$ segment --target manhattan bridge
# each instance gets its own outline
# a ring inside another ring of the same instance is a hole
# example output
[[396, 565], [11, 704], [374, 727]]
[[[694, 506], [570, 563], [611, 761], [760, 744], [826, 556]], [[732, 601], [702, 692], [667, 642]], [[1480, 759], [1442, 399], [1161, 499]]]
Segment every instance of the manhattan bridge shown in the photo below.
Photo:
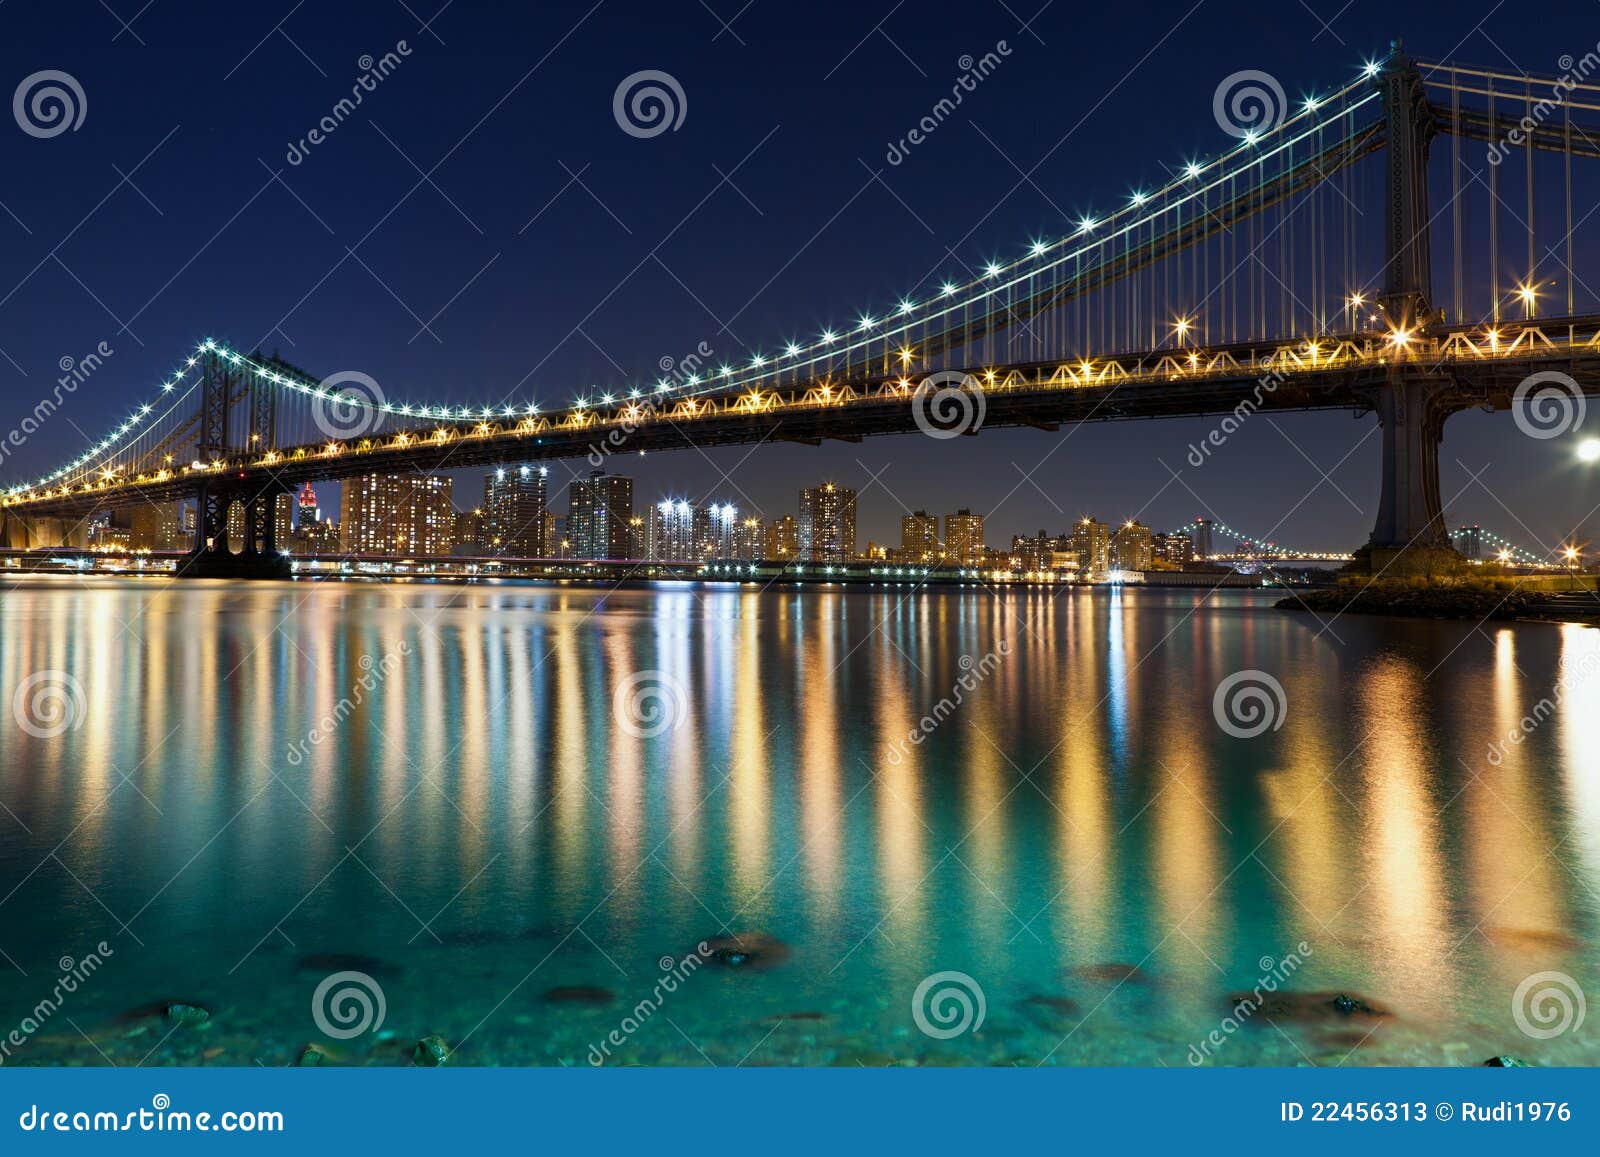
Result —
[[[373, 395], [208, 337], [98, 442], [40, 478], [0, 480], [0, 548], [82, 547], [91, 515], [148, 503], [194, 502], [199, 517], [183, 574], [271, 574], [281, 565], [272, 502], [309, 481], [583, 457], [599, 448], [659, 451], [771, 440], [816, 443], [922, 430], [944, 437], [992, 428], [1214, 414], [1225, 431], [1258, 411], [1344, 410], [1373, 416], [1382, 427], [1380, 496], [1370, 542], [1374, 560], [1449, 547], [1439, 486], [1439, 448], [1449, 416], [1470, 407], [1514, 411], [1518, 423], [1570, 419], [1600, 387], [1600, 292], [1578, 274], [1600, 188], [1600, 86], [1583, 67], [1557, 79], [1412, 59], [1396, 48], [1343, 85], [1278, 112], [1221, 156], [1179, 163], [1162, 186], [1136, 190], [1116, 209], [1074, 221], [1063, 236], [1036, 239], [1016, 260], [990, 263], [896, 301], [867, 304], [845, 324], [684, 377], [582, 397], [553, 412], [512, 397], [473, 407]], [[241, 507], [243, 550], [229, 548], [228, 515]]]

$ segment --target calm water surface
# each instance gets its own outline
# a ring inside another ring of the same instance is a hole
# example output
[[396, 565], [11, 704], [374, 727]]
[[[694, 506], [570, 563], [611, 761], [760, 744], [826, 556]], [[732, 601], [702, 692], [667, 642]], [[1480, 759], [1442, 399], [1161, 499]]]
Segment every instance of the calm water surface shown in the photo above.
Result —
[[[0, 725], [0, 1035], [27, 1020], [67, 966], [107, 943], [103, 965], [7, 1055], [7, 1062], [289, 1064], [310, 1041], [344, 1064], [405, 1063], [418, 1037], [445, 1037], [458, 1064], [584, 1064], [614, 1029], [608, 1064], [1448, 1064], [1509, 1052], [1541, 1064], [1600, 1062], [1595, 1022], [1539, 1040], [1518, 1029], [1512, 998], [1525, 977], [1550, 970], [1600, 993], [1600, 646], [1596, 630], [1341, 618], [1326, 632], [1310, 617], [1271, 610], [1271, 594], [1162, 591], [954, 592], [309, 585], [188, 585], [39, 579], [0, 591], [0, 688], [7, 697], [38, 671], [65, 691], [68, 727]], [[1282, 726], [1251, 739], [1229, 736], [1213, 717], [1213, 689], [1239, 669], [1267, 671], [1285, 688]], [[312, 1016], [318, 982], [347, 969], [372, 974], [385, 998], [382, 1030], [333, 1042]], [[942, 1040], [919, 1029], [912, 998], [926, 976], [963, 972], [983, 994], [982, 1027]], [[708, 963], [662, 993], [662, 967], [727, 933], [763, 933], [751, 961]], [[1230, 998], [1276, 972], [1289, 996], [1232, 1031]], [[177, 1027], [139, 1010], [176, 999], [206, 1006], [209, 1024]], [[1560, 705], [1520, 743], [1488, 751], [1560, 686]], [[1334, 1012], [1335, 992], [1388, 1015]]]

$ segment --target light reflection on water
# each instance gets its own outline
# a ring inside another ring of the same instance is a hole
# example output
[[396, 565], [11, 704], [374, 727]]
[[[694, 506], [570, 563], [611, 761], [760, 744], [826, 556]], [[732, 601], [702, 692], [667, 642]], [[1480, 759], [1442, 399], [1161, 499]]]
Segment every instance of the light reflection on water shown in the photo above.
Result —
[[[307, 1003], [322, 971], [296, 963], [312, 953], [368, 957], [388, 996], [388, 1033], [338, 1046], [337, 1060], [394, 1064], [426, 1032], [460, 1044], [457, 1063], [577, 1063], [657, 979], [660, 959], [727, 931], [776, 935], [794, 954], [772, 970], [708, 968], [615, 1054], [642, 1063], [1182, 1063], [1265, 968], [1308, 946], [1292, 990], [1352, 994], [1395, 1014], [1379, 1022], [1312, 1012], [1226, 1034], [1213, 1063], [1452, 1063], [1509, 1052], [1543, 1063], [1594, 1063], [1592, 1031], [1534, 1041], [1515, 1027], [1510, 994], [1532, 972], [1558, 969], [1593, 991], [1600, 878], [1600, 631], [1532, 624], [1492, 626], [1343, 618], [1322, 634], [1311, 617], [1272, 611], [1270, 594], [1173, 591], [937, 592], [662, 587], [609, 593], [581, 588], [73, 583], [25, 582], [0, 597], [0, 691], [39, 671], [65, 672], [84, 690], [77, 726], [52, 739], [0, 725], [0, 968], [0, 1031], [23, 1018], [54, 981], [56, 961], [108, 941], [116, 955], [65, 1011], [95, 1044], [56, 1021], [35, 1033], [21, 1059], [111, 1059], [285, 1063], [318, 1034]], [[920, 979], [940, 969], [970, 973], [988, 1000], [983, 1029], [941, 1042], [916, 1030], [909, 1001]], [[1289, 703], [1282, 727], [1251, 740], [1225, 735], [1211, 714], [1216, 684], [1245, 667], [1275, 676]], [[665, 729], [616, 725], [616, 687], [645, 671], [667, 693]], [[175, 997], [202, 1001], [217, 1014], [204, 1031], [118, 1020], [126, 1009]], [[1487, 753], [1560, 685], [1560, 705], [1495, 763]], [[613, 1003], [549, 1003], [543, 994], [560, 985], [611, 989]]]

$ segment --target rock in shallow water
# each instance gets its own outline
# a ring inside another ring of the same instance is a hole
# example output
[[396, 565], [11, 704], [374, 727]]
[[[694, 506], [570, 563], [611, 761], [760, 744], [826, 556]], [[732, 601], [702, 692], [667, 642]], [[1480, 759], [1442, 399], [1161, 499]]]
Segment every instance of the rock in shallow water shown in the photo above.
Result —
[[705, 956], [713, 962], [734, 968], [748, 968], [758, 970], [777, 966], [787, 960], [793, 950], [786, 944], [767, 933], [755, 931], [714, 938], [703, 942]]
[[544, 997], [547, 1002], [558, 1003], [603, 1004], [616, 1000], [616, 993], [603, 987], [587, 986], [559, 986], [547, 990]]
[[316, 1046], [307, 1044], [301, 1051], [295, 1063], [297, 1067], [320, 1067], [325, 1063], [326, 1057]]
[[1078, 967], [1071, 970], [1071, 974], [1079, 979], [1105, 983], [1147, 983], [1149, 978], [1138, 966], [1124, 963], [1105, 963]]
[[412, 1053], [413, 1064], [423, 1067], [438, 1067], [445, 1063], [451, 1051], [449, 1044], [442, 1037], [431, 1035], [419, 1040]]
[[402, 971], [400, 967], [368, 955], [343, 953], [317, 953], [304, 956], [299, 959], [298, 966], [301, 970], [326, 972], [355, 971], [374, 976], [397, 975]]
[[1276, 992], [1237, 993], [1229, 995], [1230, 1015], [1242, 1020], [1259, 1019], [1266, 1021], [1314, 1022], [1338, 1018], [1381, 1019], [1392, 1016], [1391, 1012], [1360, 996], [1341, 992], [1300, 993], [1280, 990]]

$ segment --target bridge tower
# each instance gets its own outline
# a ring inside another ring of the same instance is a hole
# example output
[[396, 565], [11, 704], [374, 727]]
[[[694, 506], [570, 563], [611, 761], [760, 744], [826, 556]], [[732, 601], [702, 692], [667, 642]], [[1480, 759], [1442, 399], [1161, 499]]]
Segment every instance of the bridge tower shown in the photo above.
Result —
[[[1414, 556], [1451, 551], [1440, 500], [1438, 451], [1445, 419], [1456, 409], [1454, 384], [1445, 376], [1429, 372], [1408, 359], [1406, 345], [1401, 343], [1372, 402], [1382, 425], [1382, 482], [1378, 512], [1370, 542], [1375, 571], [1391, 565], [1402, 551]], [[1386, 128], [1384, 311], [1392, 328], [1407, 335], [1417, 335], [1435, 318], [1431, 287], [1431, 250], [1429, 233], [1428, 158], [1434, 123], [1420, 72], [1396, 42], [1378, 82], [1382, 91]]]
[[[277, 547], [274, 505], [277, 496], [291, 489], [273, 477], [265, 483], [236, 483], [221, 474], [209, 475], [198, 489], [195, 540], [190, 552], [179, 566], [179, 574], [186, 577], [289, 578], [292, 569]], [[251, 454], [275, 447], [277, 394], [259, 377], [246, 384], [243, 374], [233, 371], [220, 353], [207, 350], [202, 365], [199, 458], [208, 463], [240, 451]], [[243, 506], [243, 547], [236, 555], [228, 546], [228, 514], [235, 502]], [[232, 410], [236, 399], [247, 408], [247, 427], [241, 448], [230, 444]]]

